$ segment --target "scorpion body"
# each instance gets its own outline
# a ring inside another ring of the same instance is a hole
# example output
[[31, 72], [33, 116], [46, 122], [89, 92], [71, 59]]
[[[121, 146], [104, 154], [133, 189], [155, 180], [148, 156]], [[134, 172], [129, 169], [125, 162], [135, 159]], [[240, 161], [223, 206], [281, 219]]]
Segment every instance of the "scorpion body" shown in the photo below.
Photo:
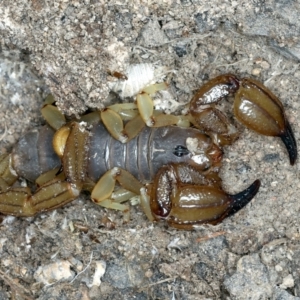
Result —
[[[208, 135], [200, 133], [196, 128], [179, 128], [175, 126], [171, 126], [156, 128], [145, 127], [138, 135], [127, 143], [122, 143], [114, 139], [106, 129], [102, 122], [92, 125], [89, 129], [90, 134], [87, 145], [88, 149], [87, 177], [96, 182], [109, 170], [115, 167], [121, 168], [126, 170], [139, 180], [144, 182], [152, 180], [161, 166], [171, 163], [186, 163], [191, 161], [192, 154], [186, 147], [186, 137], [199, 139], [203, 147], [201, 157], [203, 164], [200, 168], [204, 171], [212, 166], [214, 161], [221, 160], [222, 150], [212, 143], [211, 139]], [[14, 168], [18, 175], [34, 183], [40, 175], [53, 169], [61, 166], [61, 162], [53, 148], [48, 145], [52, 143], [55, 132], [51, 127], [45, 125], [39, 130], [33, 130], [24, 135], [13, 148], [11, 157]]]
[[[52, 105], [47, 104], [42, 111], [49, 124], [40, 129], [27, 133], [15, 146], [11, 154], [0, 156], [0, 212], [20, 216], [32, 216], [39, 212], [50, 210], [68, 203], [77, 198], [81, 190], [90, 190], [92, 200], [101, 206], [126, 211], [129, 207], [122, 203], [134, 195], [140, 195], [140, 203], [149, 220], [154, 221], [165, 220], [171, 226], [181, 229], [193, 229], [204, 223], [215, 224], [242, 208], [255, 196], [259, 189], [260, 181], [256, 180], [246, 189], [235, 195], [231, 195], [223, 191], [219, 173], [222, 157], [222, 146], [232, 144], [237, 139], [237, 133], [222, 112], [217, 109], [216, 103], [231, 94], [235, 95], [234, 106], [234, 113], [237, 119], [247, 127], [261, 134], [280, 137], [287, 149], [291, 165], [297, 160], [297, 148], [296, 141], [280, 100], [260, 83], [252, 79], [238, 79], [235, 75], [227, 74], [212, 79], [197, 91], [191, 102], [188, 116], [178, 116], [166, 115], [153, 111], [153, 103], [145, 89], [137, 95], [137, 104], [125, 104], [126, 109], [136, 109], [125, 113], [132, 117], [125, 125], [117, 112], [121, 112], [120, 107], [112, 106], [102, 111], [83, 116], [80, 120], [67, 122], [62, 114]], [[36, 183], [40, 186], [34, 194], [27, 188], [11, 187], [19, 176]], [[116, 182], [122, 187], [115, 194], [122, 190], [117, 196], [113, 196]], [[173, 124], [191, 123], [193, 127], [182, 128]], [[160, 83], [156, 90], [166, 86]]]

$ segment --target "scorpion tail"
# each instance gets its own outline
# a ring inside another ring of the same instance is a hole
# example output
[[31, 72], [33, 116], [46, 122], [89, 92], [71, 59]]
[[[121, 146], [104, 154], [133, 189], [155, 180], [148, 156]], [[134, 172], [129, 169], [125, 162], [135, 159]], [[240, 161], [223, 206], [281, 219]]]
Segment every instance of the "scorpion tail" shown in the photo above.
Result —
[[294, 134], [288, 121], [286, 123], [286, 129], [284, 133], [280, 135], [280, 137], [285, 146], [288, 152], [290, 160], [290, 164], [293, 166], [297, 158], [297, 146]]
[[229, 208], [227, 216], [229, 216], [235, 213], [241, 209], [250, 202], [257, 193], [259, 189], [260, 185], [260, 180], [255, 180], [248, 188], [243, 191], [239, 193], [234, 195], [230, 195], [231, 200], [232, 200], [230, 205]]

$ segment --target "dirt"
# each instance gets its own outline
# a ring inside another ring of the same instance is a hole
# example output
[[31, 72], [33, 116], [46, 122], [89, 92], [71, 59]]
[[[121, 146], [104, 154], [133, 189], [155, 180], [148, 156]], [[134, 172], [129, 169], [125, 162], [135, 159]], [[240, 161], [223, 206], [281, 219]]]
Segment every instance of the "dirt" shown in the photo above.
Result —
[[[222, 172], [224, 191], [236, 193], [247, 187], [256, 179], [260, 179], [262, 184], [259, 192], [249, 205], [217, 226], [205, 225], [194, 231], [179, 231], [160, 223], [150, 223], [138, 205], [130, 208], [130, 222], [125, 222], [122, 213], [98, 207], [89, 200], [89, 194], [82, 194], [78, 199], [62, 208], [30, 218], [3, 217], [0, 229], [0, 299], [252, 299], [300, 299], [299, 265], [299, 213], [300, 205], [298, 194], [299, 161], [291, 167], [285, 148], [279, 138], [261, 136], [239, 125], [240, 136], [235, 144], [225, 148]], [[43, 122], [39, 110], [48, 91], [56, 97], [59, 109], [68, 115], [79, 114], [89, 108], [102, 108], [117, 98], [109, 94], [116, 79], [108, 70], [124, 73], [129, 64], [148, 63], [164, 70], [163, 76], [154, 79], [169, 82], [168, 94], [161, 94], [161, 101], [168, 97], [180, 104], [186, 104], [198, 88], [209, 79], [224, 73], [233, 73], [240, 77], [251, 77], [262, 82], [281, 99], [297, 141], [299, 137], [300, 108], [298, 100], [300, 75], [297, 51], [299, 22], [295, 16], [297, 4], [283, 2], [247, 1], [170, 1], [145, 3], [141, 2], [95, 1], [73, 2], [40, 0], [29, 3], [22, 1], [5, 1], [0, 4], [2, 43], [1, 61], [8, 67], [1, 67], [1, 146], [1, 153], [11, 151], [14, 143], [29, 129], [39, 127]]]

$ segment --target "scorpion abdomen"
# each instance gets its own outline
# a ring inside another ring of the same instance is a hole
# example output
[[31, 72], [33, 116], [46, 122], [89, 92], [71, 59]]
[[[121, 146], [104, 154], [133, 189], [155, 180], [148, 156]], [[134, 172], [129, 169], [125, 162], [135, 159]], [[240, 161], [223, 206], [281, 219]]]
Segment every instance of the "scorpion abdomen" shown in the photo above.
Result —
[[34, 182], [40, 175], [61, 165], [61, 163], [59, 158], [54, 151], [52, 145], [52, 141], [54, 134], [54, 130], [47, 125], [38, 130], [33, 130], [24, 135], [14, 147], [12, 153], [12, 163], [13, 167], [17, 174], [32, 182]]
[[192, 162], [193, 153], [190, 152], [187, 147], [187, 137], [191, 138], [195, 138], [202, 143], [203, 151], [203, 155], [210, 165], [211, 161], [204, 152], [212, 146], [212, 142], [209, 136], [198, 132], [199, 130], [192, 128], [182, 128], [174, 126], [170, 126], [158, 128], [145, 127], [140, 134], [128, 142], [124, 144], [114, 139], [108, 132], [102, 123], [97, 123], [91, 130], [91, 135], [89, 145], [88, 177], [95, 182], [107, 171], [115, 167], [127, 170], [129, 172], [140, 181], [151, 181], [162, 166], [171, 163], [175, 163]]

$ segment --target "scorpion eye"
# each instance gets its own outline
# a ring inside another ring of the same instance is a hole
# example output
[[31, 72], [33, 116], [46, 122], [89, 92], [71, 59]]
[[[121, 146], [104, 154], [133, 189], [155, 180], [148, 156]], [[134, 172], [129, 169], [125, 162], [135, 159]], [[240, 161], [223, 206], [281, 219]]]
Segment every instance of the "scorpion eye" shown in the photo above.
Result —
[[189, 154], [189, 150], [184, 146], [180, 145], [177, 145], [173, 151], [173, 154], [179, 157], [181, 157], [185, 155]]

